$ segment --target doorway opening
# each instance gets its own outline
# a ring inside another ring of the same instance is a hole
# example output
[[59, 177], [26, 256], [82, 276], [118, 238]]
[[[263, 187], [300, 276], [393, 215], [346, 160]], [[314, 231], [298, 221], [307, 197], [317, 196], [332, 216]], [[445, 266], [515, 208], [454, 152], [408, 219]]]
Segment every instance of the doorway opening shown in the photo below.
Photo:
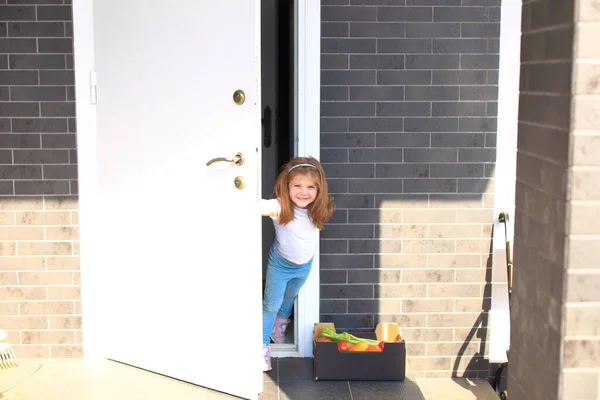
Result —
[[[295, 56], [295, 1], [261, 0], [261, 92], [262, 126], [262, 198], [272, 198], [274, 194], [274, 186], [281, 167], [295, 155], [295, 98], [294, 94], [296, 57]], [[262, 218], [262, 276], [264, 288], [269, 250], [275, 236], [273, 224], [270, 218]], [[286, 335], [285, 344], [272, 344], [272, 349], [275, 354], [279, 351], [293, 351], [297, 349], [298, 325], [295, 321], [297, 313], [297, 300]]]

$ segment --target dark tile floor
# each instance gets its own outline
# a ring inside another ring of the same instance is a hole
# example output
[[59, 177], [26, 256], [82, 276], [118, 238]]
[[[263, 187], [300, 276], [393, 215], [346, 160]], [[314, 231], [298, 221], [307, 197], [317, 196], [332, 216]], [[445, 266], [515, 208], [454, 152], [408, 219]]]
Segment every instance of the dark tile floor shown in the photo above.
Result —
[[426, 400], [416, 382], [409, 379], [401, 382], [325, 381], [315, 381], [313, 375], [313, 360], [309, 358], [285, 358], [277, 359], [273, 358], [272, 362], [273, 370], [264, 374], [264, 390], [258, 399], [265, 400], [368, 400]]

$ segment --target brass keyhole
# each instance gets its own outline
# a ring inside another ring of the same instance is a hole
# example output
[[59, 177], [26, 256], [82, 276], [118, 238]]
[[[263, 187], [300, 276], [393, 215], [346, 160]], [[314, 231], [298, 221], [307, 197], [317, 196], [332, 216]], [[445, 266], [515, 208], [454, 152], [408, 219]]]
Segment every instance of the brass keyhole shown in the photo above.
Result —
[[236, 176], [234, 180], [234, 184], [237, 189], [244, 189], [245, 185], [244, 178], [241, 176]]
[[242, 105], [245, 101], [245, 94], [243, 90], [236, 90], [233, 95], [233, 101], [238, 105]]

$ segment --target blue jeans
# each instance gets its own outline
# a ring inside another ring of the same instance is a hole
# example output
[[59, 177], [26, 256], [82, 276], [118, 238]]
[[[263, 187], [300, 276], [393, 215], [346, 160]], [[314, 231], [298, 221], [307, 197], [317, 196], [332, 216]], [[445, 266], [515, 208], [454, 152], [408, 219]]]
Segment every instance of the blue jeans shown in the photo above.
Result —
[[275, 319], [277, 314], [281, 318], [289, 318], [293, 310], [294, 301], [299, 292], [309, 275], [313, 259], [302, 265], [293, 264], [282, 257], [275, 251], [274, 246], [271, 246], [268, 262], [263, 304], [263, 344], [268, 345], [274, 324]]

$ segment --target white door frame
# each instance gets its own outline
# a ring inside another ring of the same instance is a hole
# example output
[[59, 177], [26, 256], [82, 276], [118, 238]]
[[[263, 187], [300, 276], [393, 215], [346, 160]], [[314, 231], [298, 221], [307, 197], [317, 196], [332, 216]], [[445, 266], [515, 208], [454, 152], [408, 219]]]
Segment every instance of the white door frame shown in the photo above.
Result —
[[[297, 39], [296, 47], [297, 63], [297, 74], [295, 78], [297, 91], [295, 96], [297, 107], [295, 126], [297, 130], [296, 156], [311, 156], [320, 159], [320, 115], [321, 33], [321, 0], [296, 0], [297, 27], [296, 31]], [[320, 281], [319, 277], [320, 265], [320, 249], [318, 248], [314, 258], [310, 275], [299, 295], [297, 305], [298, 341], [298, 353], [289, 356], [313, 357], [312, 333], [314, 328], [314, 323], [319, 322], [320, 302]]]
[[97, 134], [97, 116], [95, 104], [95, 52], [94, 29], [93, 0], [74, 0], [72, 5], [73, 23], [76, 106], [79, 193], [80, 253], [82, 317], [82, 328], [85, 333], [84, 346], [84, 358], [106, 358], [105, 346], [102, 339], [102, 330], [101, 319], [93, 316], [101, 314], [102, 305], [100, 301], [94, 301], [103, 297], [94, 283], [94, 273], [100, 266], [94, 256], [94, 244], [96, 243], [94, 229], [88, 229], [96, 224], [94, 212], [86, 212], [95, 209], [94, 203], [99, 193], [98, 179]]
[[[495, 176], [493, 244], [492, 261], [491, 306], [489, 314], [489, 362], [500, 363], [507, 361], [506, 351], [510, 348], [510, 317], [505, 249], [507, 241], [513, 242], [512, 227], [514, 223], [518, 121], [521, 35], [521, 20], [522, 4], [521, 0], [502, 0], [501, 11], [499, 67], [498, 103], [496, 157]], [[498, 221], [499, 212], [508, 212], [510, 219], [505, 237], [504, 225]]]
[[[97, 319], [89, 316], [97, 313], [102, 306], [101, 302], [95, 303], [91, 300], [103, 298], [100, 294], [90, 294], [94, 286], [86, 283], [93, 281], [93, 271], [98, 267], [93, 257], [95, 240], [92, 230], [86, 228], [95, 225], [94, 215], [84, 211], [94, 209], [93, 202], [98, 193], [97, 156], [97, 145], [96, 136], [97, 130], [96, 109], [92, 102], [95, 91], [93, 72], [95, 68], [95, 62], [93, 4], [93, 0], [73, 0], [74, 62], [75, 66], [76, 104], [79, 188], [84, 195], [79, 198], [80, 210], [80, 229], [82, 286], [87, 286], [82, 292], [83, 329], [85, 334], [84, 351], [84, 358], [103, 358], [102, 326], [95, 326]], [[320, 28], [321, 24], [320, 7], [320, 0], [296, 0], [296, 28], [297, 42], [296, 52], [297, 60], [295, 81], [297, 106], [296, 133], [296, 155], [320, 158]], [[298, 344], [298, 352], [279, 352], [276, 356], [290, 356], [313, 357], [312, 334], [314, 323], [319, 322], [319, 254], [317, 250], [310, 275], [299, 295], [297, 304]]]

